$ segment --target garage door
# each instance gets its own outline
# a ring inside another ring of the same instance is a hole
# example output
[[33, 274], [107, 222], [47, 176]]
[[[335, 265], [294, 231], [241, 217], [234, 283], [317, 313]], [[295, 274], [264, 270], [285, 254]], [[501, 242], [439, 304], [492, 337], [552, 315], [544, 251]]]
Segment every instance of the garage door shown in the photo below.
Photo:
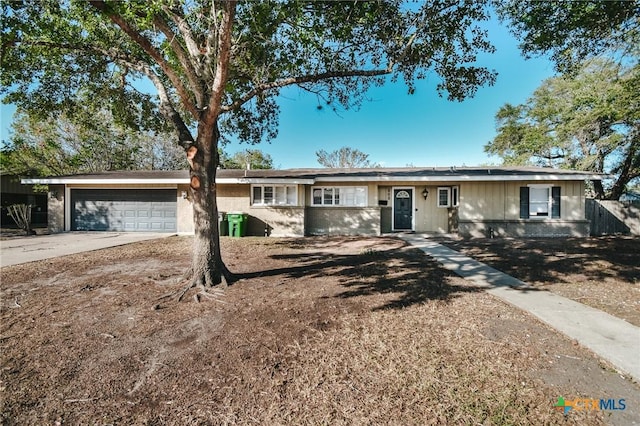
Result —
[[162, 232], [176, 232], [176, 209], [177, 205], [176, 196], [176, 190], [113, 190], [71, 189], [72, 215], [71, 230]]

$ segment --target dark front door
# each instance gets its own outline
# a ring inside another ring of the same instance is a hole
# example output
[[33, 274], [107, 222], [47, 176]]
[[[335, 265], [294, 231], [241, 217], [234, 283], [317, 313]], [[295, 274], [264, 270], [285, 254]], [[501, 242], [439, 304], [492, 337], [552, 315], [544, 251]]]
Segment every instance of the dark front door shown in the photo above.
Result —
[[393, 189], [394, 205], [394, 230], [412, 230], [413, 197], [413, 189]]

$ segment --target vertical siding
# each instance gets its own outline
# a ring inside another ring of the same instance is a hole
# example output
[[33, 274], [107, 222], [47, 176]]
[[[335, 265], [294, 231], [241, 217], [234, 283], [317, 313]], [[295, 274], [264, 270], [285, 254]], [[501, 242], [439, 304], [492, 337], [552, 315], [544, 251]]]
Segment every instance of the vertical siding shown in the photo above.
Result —
[[[438, 186], [451, 186], [451, 183], [439, 185], [410, 182], [399, 182], [397, 184], [379, 187], [377, 192], [380, 198], [388, 201], [388, 208], [393, 208], [393, 198], [392, 187], [414, 187], [415, 209], [414, 213], [415, 232], [427, 232], [444, 233], [448, 232], [448, 208], [437, 208], [437, 190]], [[426, 188], [429, 192], [427, 200], [423, 199], [422, 192]]]
[[427, 200], [425, 200], [421, 194], [424, 187], [417, 187], [417, 199], [418, 213], [421, 217], [420, 223], [416, 222], [416, 232], [429, 232], [444, 233], [448, 232], [448, 208], [441, 208], [437, 206], [437, 200], [438, 196], [437, 191], [438, 186], [449, 186], [447, 185], [437, 185], [435, 186], [428, 186], [426, 187], [429, 192]]
[[462, 220], [504, 219], [506, 214], [511, 211], [507, 206], [507, 201], [509, 198], [509, 191], [504, 182], [472, 182], [460, 184], [460, 199], [459, 218]]
[[585, 209], [584, 182], [580, 181], [576, 182], [564, 182], [560, 185], [556, 185], [561, 187], [561, 218], [580, 220], [581, 219], [585, 219]]
[[520, 220], [520, 187], [524, 185], [519, 182], [505, 182], [503, 184], [505, 188], [505, 212], [504, 219], [509, 220]]
[[519, 207], [520, 197], [518, 188], [532, 184], [547, 184], [561, 187], [561, 219], [584, 220], [584, 183], [580, 181], [545, 182], [535, 181], [520, 181], [518, 182], [476, 182], [464, 183], [460, 185], [460, 205], [459, 216], [461, 220], [520, 220]]

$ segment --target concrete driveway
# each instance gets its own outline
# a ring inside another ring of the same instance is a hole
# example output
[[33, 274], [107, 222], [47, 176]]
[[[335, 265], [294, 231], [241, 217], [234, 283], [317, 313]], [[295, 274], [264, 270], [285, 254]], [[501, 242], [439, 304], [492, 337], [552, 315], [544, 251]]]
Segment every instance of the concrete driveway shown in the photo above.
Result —
[[88, 251], [123, 245], [139, 241], [169, 237], [176, 234], [166, 233], [155, 233], [133, 232], [128, 233], [118, 232], [70, 232], [65, 233], [18, 238], [14, 238], [0, 241], [0, 267], [8, 266]]

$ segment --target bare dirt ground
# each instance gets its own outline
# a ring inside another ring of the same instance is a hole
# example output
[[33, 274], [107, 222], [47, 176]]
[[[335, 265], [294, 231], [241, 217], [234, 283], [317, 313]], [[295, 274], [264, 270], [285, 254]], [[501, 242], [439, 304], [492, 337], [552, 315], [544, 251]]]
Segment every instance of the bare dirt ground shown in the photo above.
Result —
[[[223, 239], [223, 254], [230, 269], [239, 274], [240, 280], [212, 300], [157, 303], [160, 296], [180, 288], [176, 281], [189, 264], [191, 238], [174, 237], [27, 264], [2, 268], [0, 326], [0, 421], [7, 425], [40, 424], [576, 424], [629, 424], [640, 421], [640, 388], [587, 351], [521, 311], [507, 305], [438, 267], [420, 251], [392, 238]], [[553, 407], [559, 398], [625, 398], [626, 411], [571, 411], [567, 417]]]
[[607, 312], [640, 327], [640, 238], [616, 236], [614, 237], [551, 239], [493, 239], [471, 240], [442, 240], [441, 242], [453, 249], [458, 250], [478, 260], [530, 284]]

